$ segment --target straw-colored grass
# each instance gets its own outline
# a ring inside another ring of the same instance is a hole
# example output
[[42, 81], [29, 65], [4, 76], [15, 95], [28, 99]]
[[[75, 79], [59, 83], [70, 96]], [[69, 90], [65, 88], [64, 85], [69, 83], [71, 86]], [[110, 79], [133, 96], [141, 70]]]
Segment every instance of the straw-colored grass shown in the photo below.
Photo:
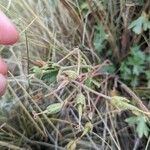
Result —
[[[125, 12], [129, 11], [134, 14], [126, 20], [129, 24], [134, 17], [134, 15], [139, 16], [141, 11], [147, 3], [146, 1], [143, 7], [131, 1], [131, 9], [129, 3], [121, 0], [91, 0], [84, 1], [76, 0], [0, 0], [0, 7], [12, 20], [16, 25], [20, 35], [19, 41], [14, 46], [0, 46], [0, 53], [9, 65], [9, 84], [7, 92], [1, 99], [0, 104], [0, 149], [33, 149], [37, 150], [48, 149], [68, 149], [72, 150], [76, 144], [76, 149], [96, 150], [105, 149], [120, 150], [127, 149], [127, 150], [140, 148], [144, 149], [145, 145], [149, 143], [145, 138], [139, 139], [134, 128], [130, 126], [123, 120], [132, 115], [130, 111], [121, 112], [121, 110], [117, 109], [110, 104], [111, 97], [119, 94], [126, 97], [133, 98], [135, 103], [142, 111], [146, 111], [142, 106], [138, 106], [139, 102], [130, 90], [120, 82], [117, 75], [118, 71], [112, 73], [106, 72], [103, 68], [113, 63], [117, 66], [124, 58], [128, 52], [129, 41], [125, 41], [127, 45], [120, 46], [121, 36], [125, 36], [125, 40], [128, 40], [128, 32], [122, 19]], [[93, 41], [96, 29], [95, 26], [102, 25], [108, 37], [104, 44], [104, 55], [102, 55], [95, 49]], [[43, 113], [50, 104], [59, 103], [63, 102], [63, 106], [58, 113], [48, 115]], [[82, 111], [79, 113], [79, 103], [75, 102], [79, 93], [84, 95], [86, 104], [81, 104]], [[88, 132], [86, 124], [91, 122], [92, 126], [88, 127]]]

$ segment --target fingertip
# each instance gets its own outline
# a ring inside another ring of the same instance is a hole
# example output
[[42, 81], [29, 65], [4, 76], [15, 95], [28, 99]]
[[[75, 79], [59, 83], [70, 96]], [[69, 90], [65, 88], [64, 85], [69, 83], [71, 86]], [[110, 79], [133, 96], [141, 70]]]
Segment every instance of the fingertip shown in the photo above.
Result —
[[7, 17], [1, 10], [0, 12], [0, 44], [7, 45], [11, 45], [17, 42], [19, 38], [19, 34], [15, 26]]

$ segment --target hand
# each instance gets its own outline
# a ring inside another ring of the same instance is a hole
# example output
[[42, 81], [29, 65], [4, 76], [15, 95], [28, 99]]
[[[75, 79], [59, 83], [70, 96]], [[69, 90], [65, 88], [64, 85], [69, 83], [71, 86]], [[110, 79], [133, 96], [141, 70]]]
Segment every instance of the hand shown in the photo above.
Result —
[[[13, 24], [6, 16], [1, 10], [0, 12], [0, 44], [6, 45], [10, 45], [15, 44], [19, 37], [19, 35], [14, 25]], [[4, 94], [7, 87], [7, 74], [8, 68], [6, 64], [2, 59], [1, 57], [0, 59], [0, 96], [2, 96]]]

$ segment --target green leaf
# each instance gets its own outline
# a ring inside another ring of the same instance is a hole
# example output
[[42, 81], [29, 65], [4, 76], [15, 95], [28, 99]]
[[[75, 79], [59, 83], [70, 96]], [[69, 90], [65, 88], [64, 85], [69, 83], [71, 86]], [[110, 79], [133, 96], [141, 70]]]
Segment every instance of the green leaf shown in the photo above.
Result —
[[83, 1], [78, 1], [79, 7], [80, 5], [80, 10], [84, 16], [87, 15], [89, 8], [88, 4], [86, 0], [81, 0]]
[[109, 73], [107, 74], [111, 74], [114, 73], [115, 69], [115, 66], [112, 64], [108, 65], [107, 65], [102, 68], [104, 72]]
[[43, 73], [42, 69], [36, 66], [35, 65], [32, 69], [35, 76], [36, 77], [40, 79], [41, 79], [41, 78], [43, 74]]
[[91, 88], [95, 88], [95, 87], [99, 88], [100, 86], [99, 82], [100, 84], [99, 80], [98, 80], [91, 78], [87, 78], [84, 83], [85, 85]]
[[87, 133], [92, 131], [93, 129], [93, 124], [91, 122], [87, 122], [85, 125], [84, 129], [86, 132]]
[[135, 117], [131, 117], [126, 119], [125, 121], [129, 123], [129, 124], [133, 126], [134, 124], [136, 127], [136, 131], [139, 137], [142, 138], [144, 136], [148, 137], [148, 135], [150, 130], [148, 126], [147, 125], [147, 121], [145, 117], [146, 116], [137, 116]]
[[93, 130], [93, 124], [91, 122], [87, 122], [84, 127], [83, 133], [82, 133], [81, 137], [90, 132]]
[[73, 70], [66, 70], [61, 73], [67, 76], [69, 80], [75, 80], [78, 76], [77, 72]]
[[139, 83], [139, 76], [145, 72], [145, 63], [147, 59], [146, 55], [145, 54], [140, 48], [141, 47], [134, 45], [136, 46], [131, 47], [131, 50], [126, 60], [124, 60], [121, 64], [120, 69], [121, 79], [125, 80], [128, 83], [134, 87], [138, 85]]
[[146, 72], [146, 76], [149, 81], [150, 79], [150, 70], [147, 70]]
[[145, 135], [147, 137], [148, 137], [149, 129], [146, 123], [146, 121], [144, 117], [140, 117], [138, 123], [137, 122], [137, 126], [136, 130], [140, 138], [141, 138]]
[[96, 81], [98, 80], [91, 79], [93, 84], [98, 88], [100, 88], [100, 82]]
[[141, 113], [140, 109], [139, 109], [135, 106], [131, 104], [130, 105], [130, 101], [124, 97], [118, 96], [113, 96], [111, 100], [111, 103], [113, 106], [122, 110], [129, 110], [133, 112], [131, 113], [137, 114]]
[[67, 144], [66, 149], [69, 150], [76, 150], [77, 141], [72, 140]]
[[48, 115], [52, 115], [57, 113], [61, 111], [62, 108], [64, 103], [55, 103], [50, 105], [46, 108], [46, 112]]
[[105, 47], [106, 43], [105, 43], [108, 37], [109, 36], [105, 33], [104, 28], [102, 25], [98, 25], [100, 26], [96, 26], [95, 29], [94, 40], [93, 38], [94, 42], [93, 40], [94, 46], [97, 52], [101, 52]]
[[138, 65], [134, 65], [133, 68], [133, 72], [132, 73], [137, 76], [144, 71], [144, 66], [143, 65], [139, 65], [138, 67]]
[[32, 68], [33, 70], [34, 75], [38, 78], [46, 82], [51, 83], [55, 82], [58, 74], [58, 72], [60, 68], [58, 65], [52, 62], [49, 62], [47, 66], [46, 64], [45, 66], [40, 68], [40, 67], [35, 66]]
[[132, 117], [130, 117], [124, 120], [127, 122], [127, 123], [133, 126], [134, 125], [138, 122], [138, 117], [136, 116]]
[[79, 118], [79, 122], [81, 122], [81, 118], [82, 118], [83, 111], [86, 107], [86, 101], [85, 96], [81, 93], [79, 93], [76, 98], [76, 105], [78, 110]]
[[80, 104], [84, 106], [86, 104], [85, 97], [82, 93], [79, 93], [76, 98], [76, 103], [77, 105]]
[[84, 83], [85, 85], [91, 88], [94, 88], [95, 86], [93, 83], [93, 79], [91, 78], [87, 78]]
[[149, 70], [147, 71], [146, 72], [146, 77], [148, 81], [147, 86], [150, 87], [150, 70]]
[[132, 76], [131, 79], [131, 84], [134, 88], [135, 87], [138, 85], [139, 81], [138, 77], [136, 76]]
[[43, 75], [41, 79], [49, 83], [51, 83], [55, 82], [58, 74], [58, 69], [49, 69], [51, 70], [46, 70], [43, 74]]
[[150, 21], [148, 19], [148, 14], [147, 16], [145, 12], [143, 12], [141, 16], [137, 19], [132, 22], [131, 23], [128, 28], [131, 29], [133, 29], [131, 30], [137, 34], [139, 34], [144, 30], [145, 31], [149, 29], [150, 29]]

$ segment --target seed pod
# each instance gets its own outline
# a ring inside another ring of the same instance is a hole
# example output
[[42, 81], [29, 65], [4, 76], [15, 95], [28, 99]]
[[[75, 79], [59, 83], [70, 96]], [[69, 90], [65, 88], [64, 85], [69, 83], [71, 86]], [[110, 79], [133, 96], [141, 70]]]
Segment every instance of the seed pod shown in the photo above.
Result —
[[77, 105], [80, 104], [84, 106], [84, 108], [86, 104], [85, 97], [82, 93], [79, 93], [76, 98], [76, 103]]
[[78, 110], [79, 118], [79, 124], [80, 124], [83, 113], [84, 109], [85, 111], [86, 105], [86, 101], [85, 96], [81, 93], [79, 93], [76, 98], [76, 106]]
[[83, 133], [82, 134], [80, 138], [82, 137], [86, 134], [92, 132], [93, 128], [93, 124], [91, 122], [87, 122], [84, 127]]
[[62, 108], [64, 103], [55, 103], [50, 105], [46, 108], [45, 112], [49, 115], [52, 115], [57, 113], [61, 111]]
[[130, 105], [130, 101], [124, 97], [118, 96], [113, 96], [111, 102], [111, 104], [115, 107], [120, 109], [121, 110], [131, 110], [132, 112], [132, 113], [136, 114], [137, 111], [137, 113], [142, 111], [139, 110], [141, 109], [139, 109], [135, 106], [131, 104]]

